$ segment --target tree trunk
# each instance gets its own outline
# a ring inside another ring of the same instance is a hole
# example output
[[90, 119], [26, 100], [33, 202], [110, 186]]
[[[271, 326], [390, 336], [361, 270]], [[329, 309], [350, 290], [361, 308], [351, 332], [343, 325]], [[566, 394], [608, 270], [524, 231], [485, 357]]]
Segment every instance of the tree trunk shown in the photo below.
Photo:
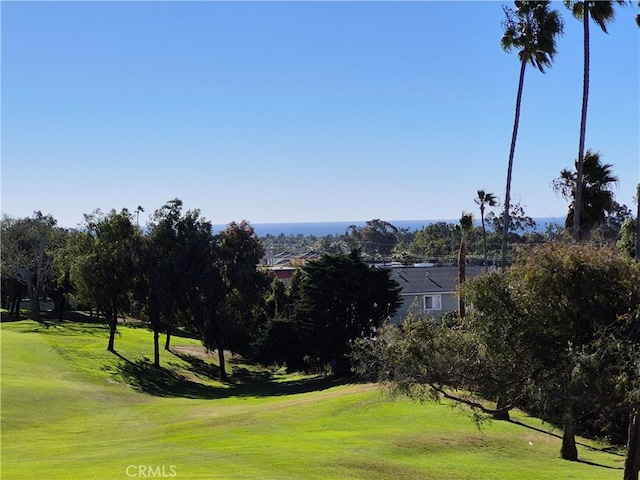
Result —
[[625, 460], [624, 480], [638, 480], [640, 468], [640, 418], [638, 418], [638, 410], [634, 409], [630, 414], [629, 422], [627, 448], [627, 456]]
[[154, 336], [154, 366], [158, 368], [160, 367], [159, 343], [159, 334], [160, 336], [159, 327], [157, 323], [158, 322], [154, 322], [153, 332]]
[[30, 306], [30, 315], [31, 319], [36, 321], [40, 321], [40, 310], [39, 299], [40, 289], [36, 288], [29, 288]]
[[226, 369], [225, 362], [224, 353], [224, 349], [222, 340], [218, 339], [217, 338], [216, 343], [219, 361], [220, 375], [220, 381], [226, 381], [227, 379]]
[[167, 327], [166, 337], [164, 349], [168, 351], [170, 351], [171, 332], [171, 326]]
[[117, 326], [117, 314], [115, 310], [111, 310], [110, 312], [107, 312], [109, 329], [110, 329], [110, 332], [107, 350], [115, 353], [114, 343]]
[[636, 262], [640, 262], [640, 183], [638, 183], [636, 191], [637, 212], [636, 219], [636, 229], [635, 250], [635, 258]]
[[[508, 421], [510, 420], [510, 415], [508, 410], [504, 410], [506, 411], [497, 412], [493, 414], [493, 418], [497, 420]], [[499, 395], [497, 399], [496, 406], [496, 410], [502, 410], [506, 405], [506, 403], [504, 395]]]
[[581, 231], [582, 225], [581, 218], [583, 190], [583, 171], [587, 113], [589, 85], [589, 1], [583, 1], [583, 40], [584, 58], [583, 81], [583, 90], [581, 116], [579, 146], [576, 173], [576, 189], [574, 203], [572, 235], [576, 242], [581, 240]]
[[481, 210], [481, 221], [483, 237], [483, 259], [485, 270], [485, 274], [488, 270], [487, 257], [487, 243], [486, 230], [484, 216], [484, 208], [482, 205]]
[[20, 314], [20, 310], [21, 300], [20, 296], [18, 296], [14, 299], [14, 303], [12, 305], [12, 311], [9, 313], [13, 312], [13, 308], [15, 308], [15, 318], [18, 319], [19, 319]]
[[519, 78], [519, 84], [517, 94], [515, 114], [508, 164], [505, 198], [503, 221], [502, 256], [501, 263], [502, 272], [506, 269], [507, 259], [507, 245], [510, 222], [510, 197], [513, 162], [517, 137], [519, 122], [522, 95], [526, 65], [526, 62], [521, 62], [521, 66]]
[[566, 460], [574, 461], [578, 461], [578, 454], [575, 440], [574, 425], [574, 415], [572, 406], [568, 406], [564, 414], [563, 421], [563, 432], [561, 452], [561, 457]]
[[[459, 271], [458, 273], [459, 277], [458, 281], [459, 285], [459, 291], [465, 281], [466, 277], [466, 271], [465, 267], [466, 257], [466, 246], [463, 238], [460, 245], [458, 260], [458, 265]], [[465, 304], [460, 291], [458, 293], [458, 308], [460, 317], [464, 319], [466, 312]], [[463, 237], [465, 232], [462, 232]]]

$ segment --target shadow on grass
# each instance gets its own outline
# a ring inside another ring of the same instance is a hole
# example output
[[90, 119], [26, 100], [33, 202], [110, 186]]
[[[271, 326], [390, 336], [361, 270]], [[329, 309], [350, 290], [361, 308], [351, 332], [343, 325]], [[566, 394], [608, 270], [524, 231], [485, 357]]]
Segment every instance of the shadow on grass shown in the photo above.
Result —
[[[188, 370], [203, 378], [211, 380], [218, 380], [220, 376], [220, 371], [219, 367], [193, 355], [186, 354], [171, 350], [170, 353], [184, 361], [189, 365]], [[175, 363], [171, 365], [178, 366]]]
[[220, 398], [224, 396], [224, 389], [205, 385], [191, 380], [171, 369], [159, 368], [145, 360], [138, 360], [134, 362], [125, 359], [116, 366], [115, 375], [138, 391], [161, 397], [178, 397], [202, 399], [207, 398]]
[[[216, 399], [234, 397], [264, 397], [289, 395], [319, 391], [353, 382], [348, 379], [324, 376], [308, 378], [292, 381], [277, 382], [272, 380], [271, 374], [266, 371], [251, 371], [245, 368], [236, 368], [230, 380], [220, 386], [209, 385], [194, 381], [172, 368], [156, 367], [145, 359], [133, 362], [114, 352], [122, 361], [115, 368], [114, 375], [138, 391], [156, 396], [167, 397], [178, 397], [200, 399]], [[187, 370], [210, 379], [215, 379], [219, 373], [218, 367], [192, 356], [182, 354], [178, 356], [190, 365]]]
[[[519, 421], [513, 419], [508, 421], [511, 423], [523, 427], [560, 439], [562, 439], [561, 435], [523, 423]], [[613, 450], [609, 447], [601, 448], [597, 448], [580, 442], [576, 442], [576, 445], [583, 447], [592, 451], [596, 451], [622, 457], [626, 456]], [[621, 470], [624, 468], [620, 467], [614, 467], [593, 462], [578, 459], [576, 463], [581, 463], [593, 466], [610, 469]]]

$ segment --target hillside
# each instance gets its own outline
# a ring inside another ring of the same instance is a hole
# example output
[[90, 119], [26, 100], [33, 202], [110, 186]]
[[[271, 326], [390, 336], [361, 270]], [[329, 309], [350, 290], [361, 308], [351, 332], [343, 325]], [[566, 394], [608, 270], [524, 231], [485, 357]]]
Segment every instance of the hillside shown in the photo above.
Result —
[[[372, 384], [342, 384], [326, 378], [289, 376], [230, 359], [231, 382], [223, 385], [215, 380], [213, 364], [195, 339], [174, 337], [173, 353], [162, 351], [162, 372], [150, 369], [144, 359], [152, 357], [152, 337], [149, 331], [136, 325], [120, 327], [116, 343], [117, 356], [105, 351], [108, 333], [103, 325], [87, 323], [40, 324], [29, 321], [1, 323], [2, 361], [2, 479], [118, 479], [135, 478], [222, 479], [457, 479], [621, 479], [624, 457], [581, 446], [581, 463], [560, 461], [558, 437], [513, 423], [491, 422], [478, 431], [465, 412], [446, 404], [420, 404], [404, 399], [390, 399]], [[550, 428], [537, 420], [516, 413], [516, 419], [543, 431]]]

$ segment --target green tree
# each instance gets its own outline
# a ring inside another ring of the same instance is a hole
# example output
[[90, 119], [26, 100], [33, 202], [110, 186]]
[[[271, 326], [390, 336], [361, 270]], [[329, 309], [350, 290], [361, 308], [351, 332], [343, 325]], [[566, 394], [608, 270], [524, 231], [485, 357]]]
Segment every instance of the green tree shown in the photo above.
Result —
[[[560, 176], [553, 183], [554, 188], [566, 199], [570, 201], [569, 209], [567, 215], [565, 225], [575, 239], [582, 240], [588, 239], [593, 229], [605, 223], [607, 213], [614, 211], [615, 204], [613, 198], [612, 186], [619, 180], [612, 174], [612, 164], [601, 164], [599, 153], [588, 150], [584, 156], [581, 181], [578, 172], [579, 162], [575, 161], [575, 172], [564, 169], [560, 172]], [[576, 216], [580, 216], [579, 225], [579, 233], [577, 237], [573, 229], [577, 226], [574, 220]], [[582, 191], [580, 207], [577, 202], [579, 187]]]
[[[507, 247], [507, 260], [508, 264], [512, 261], [516, 245], [522, 245], [527, 243], [528, 238], [528, 232], [535, 229], [537, 225], [533, 218], [527, 215], [523, 206], [519, 203], [515, 203], [510, 206], [508, 233], [509, 237]], [[486, 222], [494, 232], [500, 232], [499, 240], [496, 233], [490, 234], [489, 238], [494, 240], [490, 244], [498, 245], [502, 241], [505, 222], [505, 218], [504, 211], [497, 215], [493, 211], [486, 215]]]
[[[185, 238], [185, 220], [182, 213], [182, 200], [175, 198], [156, 210], [151, 217], [139, 265], [140, 271], [144, 272], [137, 289], [140, 302], [153, 330], [154, 356], [154, 366], [160, 367], [159, 339], [160, 333], [164, 331], [167, 336], [165, 348], [170, 349], [170, 339], [172, 327], [177, 323], [176, 318], [186, 309], [184, 276], [189, 274], [188, 269], [191, 265], [188, 258], [183, 254], [187, 248]], [[187, 216], [193, 216], [197, 219], [199, 212], [187, 212]]]
[[50, 215], [44, 215], [39, 211], [35, 211], [33, 217], [15, 219], [4, 215], [0, 223], [0, 233], [2, 268], [3, 276], [13, 278], [26, 287], [30, 302], [30, 315], [33, 320], [40, 321], [40, 306], [39, 302], [45, 287], [55, 276], [54, 260], [56, 251], [62, 243], [62, 234], [60, 229], [56, 227], [56, 220]]
[[636, 223], [635, 228], [636, 226], [635, 239], [635, 258], [637, 262], [640, 262], [640, 183], [637, 185], [635, 199], [637, 211], [636, 216]]
[[400, 304], [400, 286], [391, 278], [389, 270], [372, 267], [362, 261], [359, 251], [355, 250], [349, 254], [325, 255], [318, 260], [311, 262], [303, 267], [304, 276], [300, 288], [293, 316], [299, 331], [308, 331], [308, 336], [300, 340], [305, 343], [305, 350], [307, 355], [324, 363], [331, 362], [334, 373], [343, 374], [350, 371], [350, 365], [347, 358], [350, 342], [358, 338], [370, 337], [384, 321], [394, 315]]
[[[490, 407], [484, 399], [501, 390], [518, 373], [522, 379], [526, 372], [508, 363], [505, 355], [492, 357], [488, 349], [474, 331], [449, 320], [437, 323], [423, 311], [416, 310], [409, 313], [402, 326], [389, 323], [380, 328], [375, 337], [358, 339], [351, 354], [358, 373], [389, 387], [391, 391], [421, 400], [438, 400], [443, 397], [468, 406], [474, 410], [486, 414], [504, 413], [515, 407], [521, 395], [514, 398], [514, 403], [504, 404], [500, 409]], [[474, 419], [481, 421], [483, 417], [476, 415]], [[519, 360], [516, 352], [515, 359]]]
[[421, 259], [438, 259], [445, 262], [448, 257], [455, 263], [455, 255], [459, 247], [460, 241], [460, 233], [455, 224], [443, 222], [437, 222], [424, 227], [415, 234], [410, 245], [410, 250], [412, 254]]
[[[563, 459], [577, 459], [574, 430], [577, 406], [587, 398], [580, 376], [581, 352], [591, 349], [598, 332], [615, 324], [619, 318], [636, 308], [640, 299], [638, 270], [630, 262], [609, 249], [554, 243], [549, 243], [532, 249], [518, 259], [504, 275], [506, 288], [496, 288], [494, 292], [483, 287], [480, 297], [476, 288], [482, 285], [483, 280], [469, 282], [465, 290], [466, 299], [474, 304], [474, 312], [469, 323], [473, 328], [492, 333], [492, 341], [497, 349], [503, 348], [508, 352], [516, 346], [523, 359], [530, 358], [534, 367], [530, 374], [536, 393], [536, 401], [542, 411], [563, 424], [563, 444], [561, 452]], [[494, 310], [501, 305], [506, 305], [508, 314]]]
[[626, 253], [631, 258], [637, 258], [636, 232], [637, 228], [637, 219], [630, 217], [625, 221], [621, 227], [620, 237], [616, 244], [618, 249]]
[[348, 241], [352, 248], [361, 248], [365, 254], [373, 256], [389, 256], [398, 242], [398, 228], [388, 222], [378, 219], [367, 221], [365, 227], [358, 227], [352, 224], [348, 229], [346, 235], [349, 239]]
[[115, 352], [114, 342], [117, 329], [117, 319], [119, 314], [128, 313], [131, 307], [134, 278], [136, 274], [134, 266], [134, 257], [139, 247], [140, 231], [135, 226], [131, 215], [125, 208], [121, 212], [111, 211], [105, 216], [98, 209], [85, 217], [85, 229], [78, 244], [78, 258], [71, 270], [71, 276], [80, 298], [95, 307], [97, 311], [105, 314], [110, 332], [107, 350]]
[[485, 273], [488, 269], [487, 258], [487, 238], [485, 222], [485, 213], [486, 207], [494, 207], [498, 205], [497, 197], [493, 193], [487, 192], [484, 190], [477, 190], [477, 196], [473, 201], [479, 206], [481, 217], [481, 223], [483, 239], [483, 257], [485, 269]]
[[[583, 173], [585, 157], [585, 144], [590, 72], [590, 59], [589, 16], [601, 28], [603, 32], [607, 33], [606, 25], [612, 21], [615, 15], [613, 1], [593, 0], [576, 1], [565, 0], [565, 5], [571, 10], [574, 17], [582, 21], [583, 25], [583, 49], [584, 53], [583, 76], [583, 85], [580, 130], [578, 155], [576, 164], [577, 180], [577, 185], [575, 199], [575, 210], [582, 213], [584, 192], [582, 185], [585, 180]], [[583, 239], [581, 232], [581, 215], [571, 217], [573, 221], [571, 230], [573, 237], [577, 242]], [[618, 0], [614, 2], [624, 6], [625, 0]]]
[[[503, 7], [506, 17], [503, 23], [504, 31], [501, 41], [502, 48], [508, 52], [514, 49], [518, 50], [518, 58], [520, 62], [520, 70], [513, 129], [508, 164], [504, 209], [504, 215], [508, 218], [510, 214], [510, 202], [513, 162], [518, 130], [525, 70], [528, 63], [537, 68], [543, 73], [552, 63], [556, 50], [556, 38], [563, 33], [563, 24], [558, 11], [554, 10], [549, 10], [547, 1], [515, 1], [515, 10], [507, 6]], [[504, 222], [502, 242], [502, 269], [506, 268], [507, 255], [508, 228], [510, 221]]]
[[45, 294], [50, 297], [54, 304], [54, 309], [58, 315], [58, 320], [62, 322], [64, 310], [70, 307], [69, 300], [70, 296], [75, 292], [75, 287], [71, 280], [71, 268], [75, 259], [74, 250], [75, 252], [76, 239], [81, 233], [75, 230], [64, 230], [60, 229], [60, 247], [56, 249], [56, 253], [54, 259], [54, 273], [52, 279], [45, 288]]
[[263, 308], [264, 294], [270, 283], [269, 277], [257, 268], [260, 261], [264, 255], [264, 247], [249, 222], [243, 221], [239, 223], [231, 222], [227, 228], [216, 237], [213, 252], [215, 269], [212, 275], [218, 276], [221, 288], [215, 310], [210, 317], [203, 332], [203, 340], [206, 347], [218, 352], [221, 379], [226, 380], [224, 349], [228, 349], [236, 353], [250, 353], [250, 347], [257, 329], [257, 321]]

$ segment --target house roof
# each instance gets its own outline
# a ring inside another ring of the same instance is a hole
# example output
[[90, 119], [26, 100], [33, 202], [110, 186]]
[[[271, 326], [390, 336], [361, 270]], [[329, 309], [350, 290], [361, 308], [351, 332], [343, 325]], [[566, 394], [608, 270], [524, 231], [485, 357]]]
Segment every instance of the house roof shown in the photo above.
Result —
[[[402, 287], [402, 295], [438, 293], [451, 293], [456, 291], [458, 287], [458, 267], [435, 266], [433, 267], [411, 267], [393, 268], [391, 277]], [[481, 266], [466, 266], [466, 278], [471, 279], [483, 273], [485, 269]]]

